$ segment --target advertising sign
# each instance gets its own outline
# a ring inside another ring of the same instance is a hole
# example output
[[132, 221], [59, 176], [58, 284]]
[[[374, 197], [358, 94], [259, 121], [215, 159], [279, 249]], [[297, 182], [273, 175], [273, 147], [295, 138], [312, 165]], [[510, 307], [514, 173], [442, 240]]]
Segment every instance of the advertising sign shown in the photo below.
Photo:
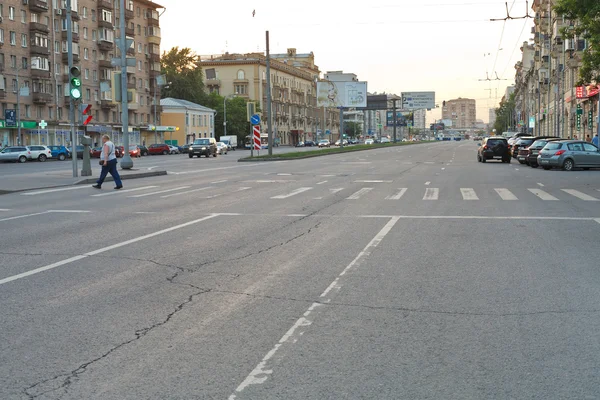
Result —
[[[412, 111], [396, 111], [396, 126], [412, 126], [414, 118]], [[386, 126], [394, 126], [393, 111], [386, 111]]]
[[535, 128], [535, 117], [529, 117], [529, 128]]
[[435, 92], [402, 92], [402, 108], [410, 110], [423, 109], [431, 109], [435, 108]]
[[6, 109], [5, 112], [5, 117], [6, 127], [17, 127], [16, 110], [12, 109], [11, 109]]
[[367, 103], [367, 82], [336, 82], [324, 80], [317, 82], [317, 106], [320, 107], [336, 108], [343, 107], [347, 108], [356, 107], [366, 107]]

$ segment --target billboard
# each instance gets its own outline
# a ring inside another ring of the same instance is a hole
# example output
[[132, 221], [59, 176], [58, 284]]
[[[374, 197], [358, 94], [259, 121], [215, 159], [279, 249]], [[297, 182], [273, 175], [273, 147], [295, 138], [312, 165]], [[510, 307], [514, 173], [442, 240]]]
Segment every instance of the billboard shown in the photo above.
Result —
[[[396, 111], [396, 126], [413, 126], [414, 116], [412, 111]], [[386, 126], [394, 126], [393, 111], [386, 111]]]
[[424, 109], [431, 109], [435, 108], [435, 92], [402, 92], [402, 100], [403, 104], [402, 108], [411, 110]]
[[324, 80], [317, 82], [317, 107], [347, 107], [366, 107], [367, 103], [367, 82], [336, 82]]

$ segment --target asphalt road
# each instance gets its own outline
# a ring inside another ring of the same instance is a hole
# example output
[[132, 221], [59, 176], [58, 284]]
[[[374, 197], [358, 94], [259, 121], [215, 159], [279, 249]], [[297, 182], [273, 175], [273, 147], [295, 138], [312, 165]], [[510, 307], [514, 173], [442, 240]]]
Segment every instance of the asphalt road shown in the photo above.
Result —
[[88, 186], [0, 195], [0, 344], [0, 399], [473, 399], [502, 398], [583, 399], [600, 397], [600, 171], [546, 171], [513, 164], [475, 162], [475, 142], [441, 142], [284, 162], [238, 163], [235, 156], [190, 160], [185, 156], [162, 157], [170, 175], [125, 182], [125, 190], [115, 191], [107, 184], [99, 191]]

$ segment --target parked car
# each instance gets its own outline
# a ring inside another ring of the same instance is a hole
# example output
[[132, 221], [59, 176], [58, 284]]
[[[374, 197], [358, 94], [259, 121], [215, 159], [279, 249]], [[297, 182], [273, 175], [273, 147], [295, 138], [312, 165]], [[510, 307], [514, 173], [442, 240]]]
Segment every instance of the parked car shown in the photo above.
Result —
[[303, 141], [298, 141], [300, 142], [296, 143], [295, 147], [304, 147], [305, 145]]
[[518, 159], [518, 153], [520, 148], [523, 147], [527, 147], [535, 141], [535, 137], [529, 136], [524, 136], [520, 137], [514, 141], [511, 147], [511, 156], [516, 159], [520, 161], [521, 164], [525, 163], [524, 162], [524, 156], [522, 160]]
[[100, 158], [102, 150], [102, 147], [95, 147], [91, 149], [90, 154], [91, 158]]
[[534, 168], [538, 168], [537, 157], [540, 151], [548, 142], [560, 140], [562, 139], [558, 138], [541, 138], [543, 139], [538, 139], [531, 144], [530, 146], [525, 149], [526, 155], [526, 164]]
[[349, 138], [349, 143], [352, 144], [358, 144], [359, 142], [359, 140], [355, 138], [351, 138], [350, 140]]
[[228, 152], [228, 147], [225, 143], [221, 142], [217, 142], [217, 148], [218, 154], [222, 154], [220, 155], [227, 154]]
[[24, 163], [30, 158], [31, 154], [30, 150], [25, 146], [10, 146], [12, 147], [7, 147], [0, 151], [0, 161], [5, 162], [17, 162]]
[[[340, 141], [339, 139], [333, 144], [336, 146], [340, 146]], [[344, 145], [348, 145], [348, 141], [345, 139], [344, 138], [342, 144]]]
[[321, 140], [319, 140], [318, 145], [319, 148], [324, 147], [330, 147], [330, 143], [329, 140], [325, 139]]
[[173, 145], [168, 145], [168, 146], [170, 150], [169, 154], [180, 154], [180, 152], [178, 147]]
[[149, 153], [148, 148], [144, 145], [139, 145], [140, 152], [142, 156], [146, 156], [150, 154]]
[[[79, 159], [83, 159], [83, 155], [84, 147], [83, 145], [78, 145], [77, 147], [76, 145], [76, 150], [78, 160]], [[90, 149], [90, 155], [91, 153], [91, 147]]]
[[181, 150], [179, 151], [183, 154], [187, 154], [189, 150], [190, 144], [186, 144], [182, 146], [181, 145]]
[[539, 165], [548, 170], [554, 167], [561, 168], [566, 171], [571, 171], [577, 168], [582, 168], [585, 170], [592, 168], [600, 168], [600, 153], [597, 147], [592, 144], [583, 141], [569, 140], [561, 140], [547, 143], [539, 153], [537, 160]]
[[129, 151], [130, 157], [137, 157], [137, 158], [141, 157], [141, 153], [140, 148], [136, 145], [130, 145], [129, 147]]
[[171, 151], [170, 147], [166, 144], [153, 144], [148, 147], [148, 154], [152, 155], [156, 155], [161, 154], [166, 155], [170, 153]]
[[50, 149], [46, 146], [40, 145], [29, 145], [31, 146], [26, 146], [30, 152], [29, 160], [37, 160], [41, 162], [45, 162], [48, 158], [52, 158], [52, 153]]
[[501, 136], [492, 136], [484, 139], [480, 144], [477, 154], [477, 161], [485, 163], [488, 160], [499, 160], [505, 163], [510, 163], [511, 158], [508, 146], [508, 140]]
[[52, 146], [47, 146], [51, 151], [52, 155], [52, 158], [59, 159], [57, 160], [63, 161], [70, 157], [71, 157], [71, 153], [69, 149], [68, 150], [65, 146], [57, 145], [50, 145]]
[[304, 146], [307, 147], [312, 147], [316, 145], [314, 141], [310, 140], [308, 140], [304, 142]]
[[194, 156], [198, 156], [199, 158], [204, 154], [207, 158], [213, 155], [213, 157], [217, 157], [217, 146], [215, 138], [201, 138], [194, 140], [193, 144], [190, 146], [188, 154], [189, 158], [193, 158]]
[[380, 143], [384, 144], [389, 143], [391, 142], [389, 138], [385, 137], [383, 137], [380, 139]]
[[120, 158], [124, 156], [125, 152], [124, 146], [115, 146], [115, 156], [118, 158]]
[[364, 143], [366, 145], [370, 145], [374, 144], [374, 140], [372, 139], [366, 139]]

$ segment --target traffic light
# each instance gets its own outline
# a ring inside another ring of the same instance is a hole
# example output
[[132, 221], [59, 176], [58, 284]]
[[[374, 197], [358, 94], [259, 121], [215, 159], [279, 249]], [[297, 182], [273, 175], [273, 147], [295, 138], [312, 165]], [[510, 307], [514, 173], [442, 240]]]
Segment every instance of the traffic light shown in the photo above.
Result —
[[89, 124], [93, 118], [91, 114], [91, 109], [92, 105], [90, 104], [82, 104], [81, 107], [82, 111], [82, 115], [87, 117], [83, 122], [83, 124], [84, 126]]
[[81, 89], [81, 72], [79, 67], [73, 66], [70, 70], [70, 95], [73, 100], [79, 100], [82, 94]]

